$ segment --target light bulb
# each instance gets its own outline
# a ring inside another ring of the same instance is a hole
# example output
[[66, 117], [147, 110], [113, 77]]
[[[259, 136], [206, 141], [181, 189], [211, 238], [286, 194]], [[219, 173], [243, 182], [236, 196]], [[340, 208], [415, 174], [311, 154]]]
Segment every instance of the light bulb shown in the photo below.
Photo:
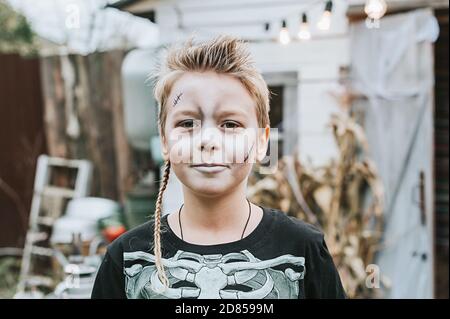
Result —
[[279, 42], [284, 45], [289, 44], [291, 40], [290, 37], [289, 31], [288, 31], [286, 22], [284, 19], [282, 22], [282, 28], [280, 29], [279, 36]]
[[309, 29], [309, 25], [308, 23], [306, 14], [303, 14], [302, 17], [301, 23], [299, 28], [298, 37], [301, 40], [308, 40], [311, 38], [311, 34]]
[[368, 17], [373, 20], [378, 20], [382, 18], [385, 14], [387, 10], [387, 5], [385, 1], [386, 0], [367, 0], [365, 5], [364, 10]]
[[298, 38], [301, 40], [307, 40], [311, 39], [311, 33], [310, 33], [308, 25], [306, 25], [306, 26], [302, 24], [298, 33]]
[[321, 31], [326, 31], [330, 29], [331, 21], [331, 12], [325, 11], [320, 19], [317, 24], [318, 29], [323, 30]]
[[324, 31], [329, 30], [331, 25], [331, 17], [332, 5], [332, 1], [327, 1], [326, 6], [325, 4], [325, 9], [320, 19], [317, 24], [318, 29]]

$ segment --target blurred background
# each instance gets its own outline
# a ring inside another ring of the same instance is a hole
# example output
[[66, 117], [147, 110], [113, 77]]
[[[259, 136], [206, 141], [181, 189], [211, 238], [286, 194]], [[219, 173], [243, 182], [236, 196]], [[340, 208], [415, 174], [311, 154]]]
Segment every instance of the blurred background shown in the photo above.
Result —
[[[200, 41], [222, 34], [236, 35], [249, 42], [251, 52], [272, 93], [271, 106], [272, 148], [267, 152], [272, 161], [255, 167], [249, 181], [248, 197], [256, 203], [276, 208], [315, 225], [323, 231], [347, 292], [351, 298], [448, 298], [449, 209], [448, 156], [449, 129], [448, 72], [448, 1], [433, 0], [126, 0], [0, 0], [0, 298], [89, 298], [98, 265], [107, 245], [125, 231], [149, 219], [153, 213], [161, 172], [162, 161], [157, 130], [157, 109], [148, 78], [166, 46], [182, 41], [193, 35]], [[163, 213], [173, 212], [182, 202], [181, 186], [175, 175], [171, 174], [163, 202]]]

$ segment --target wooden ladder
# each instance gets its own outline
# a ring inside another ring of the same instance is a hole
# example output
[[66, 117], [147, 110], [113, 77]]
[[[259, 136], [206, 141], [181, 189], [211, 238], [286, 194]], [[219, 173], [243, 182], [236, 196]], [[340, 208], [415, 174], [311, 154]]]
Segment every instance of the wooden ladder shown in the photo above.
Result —
[[[71, 160], [44, 155], [40, 155], [38, 159], [34, 185], [34, 189], [29, 220], [29, 228], [27, 232], [26, 237], [21, 266], [19, 281], [15, 298], [20, 298], [26, 295], [29, 290], [40, 286], [53, 287], [53, 281], [50, 277], [37, 273], [33, 269], [33, 260], [36, 255], [45, 258], [53, 258], [54, 252], [52, 248], [41, 246], [36, 243], [42, 241], [49, 239], [53, 225], [57, 219], [63, 214], [60, 210], [56, 216], [47, 216], [43, 215], [42, 204], [44, 196], [52, 198], [68, 199], [88, 196], [90, 189], [90, 184], [92, 172], [92, 166], [89, 160]], [[77, 170], [74, 187], [73, 189], [51, 185], [51, 171], [56, 167]], [[42, 231], [43, 226], [48, 230]]]

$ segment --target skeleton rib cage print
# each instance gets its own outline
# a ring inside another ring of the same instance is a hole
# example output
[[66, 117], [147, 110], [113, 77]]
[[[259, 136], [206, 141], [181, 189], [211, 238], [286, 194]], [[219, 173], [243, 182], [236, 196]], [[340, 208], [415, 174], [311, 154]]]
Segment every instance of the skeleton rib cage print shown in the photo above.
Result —
[[[128, 298], [147, 299], [165, 298], [174, 299], [186, 298], [211, 299], [297, 299], [299, 292], [299, 281], [304, 278], [305, 270], [305, 258], [291, 255], [283, 255], [272, 259], [261, 261], [246, 250], [236, 253], [205, 255], [178, 250], [173, 257], [162, 260], [169, 279], [170, 287], [165, 289], [157, 274], [154, 255], [142, 251], [128, 252], [124, 253], [124, 262], [134, 264], [124, 269], [126, 281], [126, 294]], [[272, 268], [285, 264], [284, 271]]]

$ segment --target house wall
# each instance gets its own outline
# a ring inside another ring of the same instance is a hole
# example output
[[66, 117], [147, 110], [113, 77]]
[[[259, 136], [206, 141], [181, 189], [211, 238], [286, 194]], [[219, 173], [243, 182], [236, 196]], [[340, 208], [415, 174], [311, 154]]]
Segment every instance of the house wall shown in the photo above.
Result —
[[[310, 160], [316, 165], [323, 165], [337, 154], [337, 149], [331, 132], [327, 125], [332, 113], [338, 111], [338, 105], [329, 92], [336, 90], [338, 83], [340, 67], [349, 64], [348, 39], [345, 35], [332, 38], [313, 40], [308, 43], [294, 43], [284, 46], [275, 42], [261, 43], [255, 43], [251, 45], [252, 53], [258, 65], [266, 77], [275, 72], [294, 72], [297, 76], [295, 104], [293, 108], [297, 110], [295, 114], [297, 126], [296, 136], [289, 136], [295, 139], [301, 160]], [[292, 113], [286, 113], [284, 121], [288, 121]]]

